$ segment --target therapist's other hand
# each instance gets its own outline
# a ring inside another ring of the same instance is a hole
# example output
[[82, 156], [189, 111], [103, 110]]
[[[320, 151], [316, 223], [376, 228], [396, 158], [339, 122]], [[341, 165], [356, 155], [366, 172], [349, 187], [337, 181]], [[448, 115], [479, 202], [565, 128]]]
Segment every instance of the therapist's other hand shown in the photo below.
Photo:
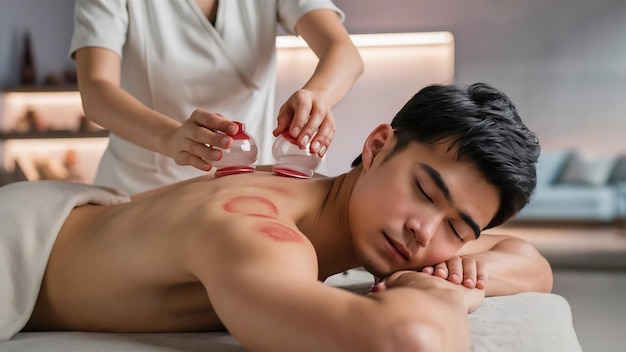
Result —
[[298, 140], [301, 147], [305, 147], [310, 142], [310, 151], [323, 157], [333, 139], [336, 130], [334, 118], [331, 111], [331, 107], [325, 94], [321, 92], [307, 89], [300, 89], [293, 94], [281, 107], [277, 118], [278, 123], [276, 128], [273, 132], [274, 136], [278, 136], [289, 128], [290, 135]]
[[221, 159], [223, 153], [219, 150], [212, 147], [214, 146], [224, 149], [228, 149], [233, 143], [233, 139], [231, 136], [236, 134], [239, 128], [235, 123], [226, 119], [223, 115], [216, 113], [210, 113], [201, 109], [196, 109], [187, 120], [165, 138], [165, 142], [167, 146], [168, 154], [178, 165], [189, 165], [204, 171], [209, 171], [212, 167], [211, 163]]

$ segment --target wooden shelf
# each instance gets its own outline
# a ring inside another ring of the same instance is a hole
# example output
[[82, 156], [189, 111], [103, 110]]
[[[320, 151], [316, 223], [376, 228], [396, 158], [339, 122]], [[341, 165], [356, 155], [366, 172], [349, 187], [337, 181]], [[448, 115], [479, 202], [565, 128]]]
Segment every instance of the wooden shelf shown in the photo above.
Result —
[[77, 85], [68, 85], [62, 84], [64, 85], [41, 85], [19, 86], [13, 86], [5, 87], [2, 91], [6, 93], [13, 92], [35, 93], [38, 92], [67, 92], [78, 91]]
[[27, 139], [51, 139], [74, 138], [98, 138], [107, 137], [109, 133], [107, 130], [92, 131], [88, 132], [70, 131], [61, 130], [57, 131], [35, 132], [22, 133], [14, 132], [0, 132], [0, 140]]

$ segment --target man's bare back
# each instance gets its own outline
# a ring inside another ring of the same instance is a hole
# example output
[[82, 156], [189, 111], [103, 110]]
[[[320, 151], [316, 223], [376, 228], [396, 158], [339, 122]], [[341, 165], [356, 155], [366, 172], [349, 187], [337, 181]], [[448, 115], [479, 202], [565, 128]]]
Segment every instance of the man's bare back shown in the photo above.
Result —
[[[228, 246], [219, 244], [231, 231], [227, 228], [247, 218], [269, 218], [258, 232], [270, 240], [307, 246], [308, 240], [297, 230], [295, 223], [303, 218], [313, 196], [296, 185], [303, 184], [286, 178], [277, 184], [275, 175], [257, 174], [228, 177], [228, 183], [221, 179], [201, 178], [175, 186], [174, 192], [149, 192], [134, 197], [133, 202], [109, 207], [89, 205], [74, 209], [66, 221], [53, 248], [35, 309], [26, 329], [30, 330], [53, 329], [109, 331], [200, 331], [223, 328], [209, 300], [204, 286], [194, 274], [188, 259], [199, 243], [210, 242], [214, 244], [202, 246], [207, 259], [224, 256]], [[318, 181], [320, 194], [330, 183]]]

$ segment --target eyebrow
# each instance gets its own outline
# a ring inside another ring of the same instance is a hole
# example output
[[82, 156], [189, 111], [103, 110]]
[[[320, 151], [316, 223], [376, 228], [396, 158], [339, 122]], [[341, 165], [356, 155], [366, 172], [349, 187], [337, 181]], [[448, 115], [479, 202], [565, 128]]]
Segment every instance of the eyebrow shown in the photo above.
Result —
[[[421, 169], [423, 169], [431, 178], [437, 187], [440, 189], [448, 203], [453, 207], [456, 208], [449, 190], [440, 173], [429, 165], [422, 163], [418, 163]], [[467, 214], [457, 209], [460, 218], [471, 227], [477, 240], [480, 236], [481, 231], [479, 227], [475, 221]]]

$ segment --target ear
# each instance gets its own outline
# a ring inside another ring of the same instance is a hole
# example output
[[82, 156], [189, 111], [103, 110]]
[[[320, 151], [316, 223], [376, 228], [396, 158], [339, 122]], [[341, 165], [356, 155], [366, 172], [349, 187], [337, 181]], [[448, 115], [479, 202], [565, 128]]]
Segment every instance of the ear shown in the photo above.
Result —
[[386, 149], [390, 150], [394, 140], [394, 131], [390, 124], [381, 124], [372, 131], [367, 138], [364, 144], [362, 152], [362, 163], [365, 171], [369, 169], [378, 155]]

